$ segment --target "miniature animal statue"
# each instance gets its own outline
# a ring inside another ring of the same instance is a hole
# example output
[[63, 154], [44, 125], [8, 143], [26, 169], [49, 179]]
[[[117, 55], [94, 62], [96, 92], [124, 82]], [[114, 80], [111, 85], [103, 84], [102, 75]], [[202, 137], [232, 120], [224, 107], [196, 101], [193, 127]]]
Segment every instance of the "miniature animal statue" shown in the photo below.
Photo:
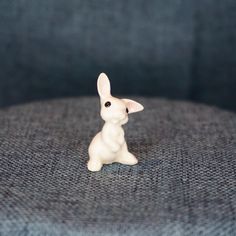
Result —
[[132, 100], [128, 99], [120, 99], [112, 96], [110, 82], [106, 74], [102, 73], [98, 76], [97, 84], [97, 88], [100, 98], [101, 106], [101, 110], [100, 114], [105, 123], [102, 129], [93, 139], [90, 145], [88, 150], [89, 154], [89, 160], [87, 164], [88, 170], [93, 171], [100, 171], [104, 164], [110, 164], [115, 162], [124, 164], [129, 165], [134, 165], [138, 163], [138, 161], [136, 157], [128, 151], [127, 144], [125, 140], [124, 133], [122, 126], [128, 122], [128, 114], [141, 111], [145, 108], [142, 105]]

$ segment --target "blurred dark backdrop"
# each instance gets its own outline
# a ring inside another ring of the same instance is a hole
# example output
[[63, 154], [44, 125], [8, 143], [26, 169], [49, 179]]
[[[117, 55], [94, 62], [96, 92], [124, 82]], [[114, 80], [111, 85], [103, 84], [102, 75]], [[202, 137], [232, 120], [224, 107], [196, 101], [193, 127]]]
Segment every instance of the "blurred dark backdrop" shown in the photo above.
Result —
[[112, 81], [113, 93], [118, 94], [167, 97], [177, 99], [191, 100], [216, 105], [227, 109], [236, 110], [236, 0], [217, 1], [213, 0], [122, 0], [118, 1], [104, 0], [47, 0], [43, 1], [21, 0], [1, 0], [0, 5], [0, 107], [35, 100], [59, 97], [96, 94], [96, 78], [101, 71], [106, 72]]

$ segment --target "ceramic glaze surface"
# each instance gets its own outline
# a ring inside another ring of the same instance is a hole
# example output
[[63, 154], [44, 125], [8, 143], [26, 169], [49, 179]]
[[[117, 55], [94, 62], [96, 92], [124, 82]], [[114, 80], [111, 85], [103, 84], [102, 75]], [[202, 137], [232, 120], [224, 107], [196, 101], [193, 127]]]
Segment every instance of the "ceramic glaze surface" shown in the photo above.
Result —
[[122, 99], [116, 98], [111, 95], [111, 89], [110, 82], [105, 73], [101, 73], [98, 78], [97, 83], [97, 87], [100, 98], [101, 106], [101, 110], [100, 114], [105, 123], [102, 129], [93, 139], [89, 147], [89, 160], [87, 166], [90, 171], [100, 171], [104, 163], [105, 164], [111, 164], [116, 162], [128, 165], [134, 165], [138, 163], [138, 161], [136, 157], [128, 151], [127, 144], [125, 140], [125, 135], [122, 126], [128, 122], [128, 114], [141, 111], [145, 108], [142, 105], [132, 100], [128, 99]]

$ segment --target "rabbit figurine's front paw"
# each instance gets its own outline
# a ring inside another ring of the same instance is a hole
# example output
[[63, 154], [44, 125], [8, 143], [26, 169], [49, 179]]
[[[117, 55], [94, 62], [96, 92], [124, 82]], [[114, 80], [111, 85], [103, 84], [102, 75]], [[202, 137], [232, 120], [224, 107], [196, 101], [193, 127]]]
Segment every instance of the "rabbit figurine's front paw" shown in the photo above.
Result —
[[87, 164], [88, 170], [89, 170], [93, 172], [100, 171], [102, 167], [102, 163], [98, 161], [94, 161], [90, 160], [90, 162], [89, 160]]
[[121, 147], [119, 146], [121, 145], [114, 145], [112, 146], [111, 147], [111, 151], [116, 153], [117, 152], [119, 151]]

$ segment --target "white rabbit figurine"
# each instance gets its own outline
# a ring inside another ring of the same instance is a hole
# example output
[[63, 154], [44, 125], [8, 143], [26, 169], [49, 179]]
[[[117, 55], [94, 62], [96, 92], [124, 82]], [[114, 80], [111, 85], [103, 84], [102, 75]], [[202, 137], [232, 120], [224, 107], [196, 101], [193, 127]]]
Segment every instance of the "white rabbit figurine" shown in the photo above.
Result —
[[126, 99], [119, 99], [112, 96], [111, 93], [110, 82], [106, 74], [102, 73], [98, 76], [97, 85], [98, 92], [100, 96], [101, 106], [101, 111], [100, 113], [102, 118], [105, 122], [101, 132], [98, 133], [93, 139], [89, 147], [89, 160], [87, 164], [88, 170], [93, 171], [100, 171], [104, 163], [105, 164], [110, 164], [116, 162], [128, 165], [134, 165], [138, 163], [138, 161], [135, 156], [128, 151], [127, 145], [124, 136], [124, 131], [122, 126], [128, 122], [128, 114], [141, 111], [145, 108], [142, 105], [132, 100]]

